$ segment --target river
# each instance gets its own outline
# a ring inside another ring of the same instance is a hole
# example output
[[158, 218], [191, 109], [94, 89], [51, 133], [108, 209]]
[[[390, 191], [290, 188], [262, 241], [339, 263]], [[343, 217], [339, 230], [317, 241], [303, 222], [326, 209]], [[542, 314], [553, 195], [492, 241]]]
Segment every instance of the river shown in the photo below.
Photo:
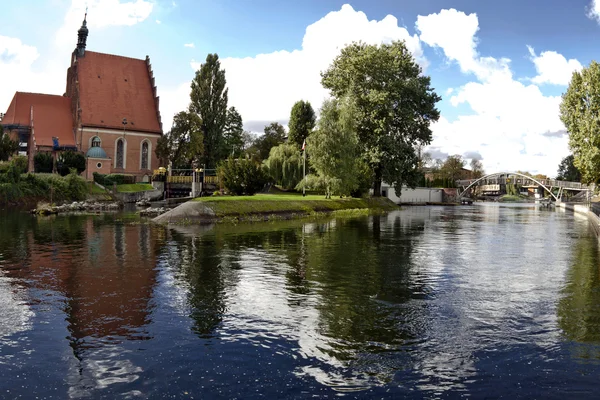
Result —
[[487, 397], [554, 398], [595, 396], [600, 375], [600, 263], [598, 240], [585, 218], [567, 211], [540, 209], [533, 205], [482, 204], [460, 207], [415, 207], [379, 216], [166, 229], [126, 214], [37, 218], [21, 213], [0, 214], [0, 398], [270, 398], [348, 397], [405, 398]]

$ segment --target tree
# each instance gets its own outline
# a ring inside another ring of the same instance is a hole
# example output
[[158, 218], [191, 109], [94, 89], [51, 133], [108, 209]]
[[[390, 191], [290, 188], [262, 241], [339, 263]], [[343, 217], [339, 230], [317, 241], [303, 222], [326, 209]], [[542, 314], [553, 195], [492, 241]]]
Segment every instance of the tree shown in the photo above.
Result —
[[560, 118], [569, 133], [569, 146], [574, 157], [573, 165], [581, 172], [581, 181], [588, 184], [600, 182], [600, 119], [598, 119], [598, 112], [600, 104], [600, 66], [596, 61], [592, 61], [590, 65], [579, 72], [574, 72], [567, 90], [562, 96], [562, 101], [560, 105]]
[[253, 146], [257, 149], [259, 160], [266, 160], [269, 156], [271, 148], [272, 148], [281, 144], [284, 143], [286, 134], [285, 129], [282, 125], [276, 122], [274, 122], [269, 125], [265, 126], [263, 135], [259, 137], [255, 140]]
[[452, 182], [461, 179], [462, 175], [462, 169], [465, 167], [466, 163], [460, 155], [454, 155], [448, 157], [444, 162], [440, 170], [441, 175]]
[[417, 169], [418, 160], [416, 146], [429, 144], [433, 138], [429, 123], [439, 120], [439, 112], [434, 105], [441, 99], [430, 86], [430, 78], [421, 74], [421, 69], [402, 41], [396, 41], [389, 44], [369, 45], [362, 43], [354, 43], [344, 48], [328, 69], [322, 75], [322, 84], [338, 99], [349, 97], [355, 106], [354, 118], [362, 155], [373, 171], [374, 175], [374, 195], [380, 195], [382, 179], [393, 186], [399, 196], [403, 184], [414, 187], [420, 178]]
[[175, 115], [171, 130], [160, 138], [157, 143], [156, 154], [158, 158], [172, 164], [173, 168], [191, 168], [193, 162], [201, 162], [203, 153], [203, 138], [201, 121], [197, 114], [189, 112], [183, 111]]
[[581, 178], [581, 174], [577, 168], [574, 164], [574, 155], [570, 155], [564, 158], [563, 158], [559, 165], [556, 179], [559, 180], [569, 181], [580, 182]]
[[225, 127], [227, 116], [228, 90], [226, 86], [225, 71], [220, 68], [220, 62], [217, 54], [209, 54], [200, 68], [196, 73], [191, 85], [191, 103], [189, 108], [190, 112], [197, 114], [201, 123], [201, 130], [203, 134], [203, 141], [204, 153], [199, 161], [208, 168], [214, 168], [222, 157], [223, 151], [223, 132]]
[[326, 100], [323, 104], [317, 130], [310, 135], [307, 141], [307, 150], [310, 154], [312, 167], [325, 189], [326, 197], [331, 197], [332, 194], [349, 195], [358, 187], [361, 168], [360, 150], [353, 115], [355, 111], [350, 99], [339, 100]]
[[271, 148], [269, 158], [265, 161], [265, 165], [268, 169], [269, 175], [275, 183], [286, 189], [293, 189], [303, 179], [303, 162], [301, 150], [294, 145], [288, 143], [284, 143]]
[[290, 117], [288, 142], [294, 144], [299, 148], [301, 148], [306, 138], [307, 138], [314, 128], [316, 123], [316, 116], [310, 102], [301, 100], [301, 101], [296, 102], [292, 108]]
[[226, 119], [223, 133], [224, 149], [224, 153], [228, 156], [239, 157], [244, 149], [243, 124], [242, 118], [238, 111], [234, 107], [230, 107], [227, 111]]
[[472, 159], [470, 164], [471, 170], [471, 176], [473, 179], [477, 179], [483, 177], [485, 173], [484, 172], [483, 165], [481, 161], [480, 160]]
[[52, 155], [48, 152], [37, 152], [34, 157], [34, 171], [37, 173], [52, 173], [54, 161]]
[[73, 151], [68, 150], [61, 153], [57, 159], [56, 165], [57, 171], [61, 176], [65, 176], [71, 173], [71, 169], [75, 169], [78, 175], [86, 169], [86, 160], [85, 156], [81, 153]]
[[219, 167], [219, 175], [225, 187], [231, 192], [237, 195], [253, 195], [262, 189], [267, 182], [267, 178], [263, 168], [259, 163], [254, 160], [241, 158], [237, 159], [230, 157], [226, 160], [222, 161]]
[[19, 145], [17, 141], [11, 139], [8, 133], [4, 131], [0, 125], [0, 161], [7, 161], [12, 155], [18, 151]]

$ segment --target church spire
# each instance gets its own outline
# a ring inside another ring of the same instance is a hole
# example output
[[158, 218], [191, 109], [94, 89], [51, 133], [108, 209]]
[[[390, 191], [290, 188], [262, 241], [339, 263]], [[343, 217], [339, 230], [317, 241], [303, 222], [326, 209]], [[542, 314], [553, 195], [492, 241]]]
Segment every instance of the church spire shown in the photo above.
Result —
[[85, 57], [84, 56], [85, 54], [86, 42], [88, 34], [87, 21], [86, 22], [87, 16], [87, 7], [83, 22], [81, 27], [78, 31], [78, 39], [76, 52], [77, 58]]

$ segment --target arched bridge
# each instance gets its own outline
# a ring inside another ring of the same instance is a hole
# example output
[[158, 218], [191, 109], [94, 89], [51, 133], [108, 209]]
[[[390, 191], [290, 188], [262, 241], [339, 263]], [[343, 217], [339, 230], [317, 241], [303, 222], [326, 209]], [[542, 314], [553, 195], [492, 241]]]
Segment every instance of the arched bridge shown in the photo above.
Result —
[[[579, 182], [562, 181], [553, 179], [539, 179], [517, 172], [497, 172], [489, 174], [477, 179], [465, 180], [458, 180], [457, 184], [459, 188], [464, 188], [459, 195], [460, 200], [466, 198], [470, 189], [476, 186], [487, 185], [513, 184], [528, 187], [542, 187], [555, 201], [560, 202], [562, 194], [565, 190], [578, 191], [590, 191], [592, 188]], [[557, 195], [552, 191], [558, 188]]]

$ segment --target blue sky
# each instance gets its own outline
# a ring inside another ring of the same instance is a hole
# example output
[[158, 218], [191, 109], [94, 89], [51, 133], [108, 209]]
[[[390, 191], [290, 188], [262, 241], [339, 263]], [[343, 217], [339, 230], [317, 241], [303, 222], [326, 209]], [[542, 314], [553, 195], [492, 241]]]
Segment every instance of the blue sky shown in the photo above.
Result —
[[487, 171], [521, 169], [554, 175], [560, 159], [568, 154], [568, 139], [558, 117], [558, 105], [572, 71], [587, 65], [595, 57], [600, 30], [597, 18], [600, 8], [593, 0], [541, 0], [492, 2], [477, 0], [381, 0], [361, 1], [307, 0], [301, 2], [262, 0], [48, 0], [3, 4], [0, 32], [0, 110], [6, 110], [15, 90], [60, 94], [64, 92], [66, 70], [86, 4], [89, 8], [89, 50], [141, 58], [150, 55], [161, 99], [161, 110], [167, 131], [174, 113], [185, 108], [194, 71], [210, 51], [218, 53], [226, 70], [230, 91], [230, 104], [239, 108], [248, 130], [260, 131], [263, 125], [271, 121], [286, 123], [292, 103], [301, 98], [310, 100], [317, 110], [327, 93], [320, 87], [318, 73], [328, 65], [343, 45], [354, 40], [363, 40], [370, 43], [404, 39], [443, 99], [439, 104], [443, 118], [433, 126], [434, 139], [429, 149], [434, 156], [442, 158], [450, 154], [481, 158]]

